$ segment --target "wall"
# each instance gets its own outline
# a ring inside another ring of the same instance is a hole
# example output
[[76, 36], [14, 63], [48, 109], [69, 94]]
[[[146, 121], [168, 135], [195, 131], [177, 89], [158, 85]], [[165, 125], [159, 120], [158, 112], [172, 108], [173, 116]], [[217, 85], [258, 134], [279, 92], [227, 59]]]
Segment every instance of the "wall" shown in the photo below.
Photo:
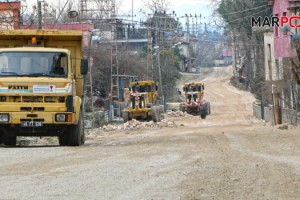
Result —
[[[287, 123], [295, 125], [300, 125], [300, 112], [294, 111], [296, 110], [287, 109], [283, 108], [282, 111], [282, 123]], [[267, 122], [271, 122], [272, 125], [274, 125], [274, 117], [273, 108], [271, 104], [270, 106], [264, 107], [264, 120]], [[259, 104], [253, 103], [253, 115], [258, 119], [262, 119], [261, 112], [261, 105]]]
[[1, 30], [8, 29], [17, 29], [19, 22], [19, 16], [20, 12], [21, 4], [20, 2], [0, 2], [0, 18], [4, 19], [4, 23], [3, 21], [1, 21], [0, 28]]
[[265, 79], [268, 81], [272, 80], [273, 81], [283, 80], [283, 60], [281, 57], [277, 58], [274, 55], [274, 44], [273, 39], [274, 41], [274, 36], [273, 32], [265, 32], [264, 35], [264, 46], [265, 62], [264, 60], [265, 66]]
[[[273, 32], [274, 30], [274, 36], [275, 56], [278, 57], [291, 57], [296, 56], [296, 52], [295, 51], [291, 49], [291, 39], [289, 34], [285, 35], [284, 34], [280, 29], [279, 27], [274, 26]], [[287, 9], [289, 4], [288, 5], [288, 0], [275, 0], [275, 2], [273, 6], [273, 16], [275, 16], [282, 17], [286, 12], [286, 16], [290, 16], [290, 14]]]

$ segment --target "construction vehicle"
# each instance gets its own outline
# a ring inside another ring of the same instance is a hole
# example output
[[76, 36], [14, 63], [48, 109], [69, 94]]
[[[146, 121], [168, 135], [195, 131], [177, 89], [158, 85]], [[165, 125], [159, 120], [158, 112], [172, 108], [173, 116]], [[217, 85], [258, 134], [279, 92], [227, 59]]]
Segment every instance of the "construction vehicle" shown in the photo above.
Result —
[[147, 80], [149, 81], [134, 81], [129, 83], [130, 88], [129, 89], [129, 96], [126, 101], [128, 100], [128, 107], [122, 110], [122, 115], [125, 122], [134, 118], [135, 119], [140, 119], [151, 120], [151, 118], [154, 122], [158, 122], [161, 121], [161, 114], [163, 111], [163, 105], [158, 105], [158, 83], [155, 84], [155, 82], [151, 80]]
[[184, 112], [186, 112], [193, 115], [200, 115], [201, 118], [205, 120], [206, 116], [210, 114], [210, 102], [206, 101], [204, 98], [204, 83], [202, 82], [193, 82], [191, 83], [185, 83], [183, 89], [185, 97], [185, 102], [180, 104], [180, 110]]
[[1, 30], [0, 34], [0, 137], [2, 142], [6, 145], [11, 146], [15, 146], [17, 141], [17, 136], [58, 136], [60, 145], [78, 146], [85, 143], [85, 139], [83, 122], [84, 100], [84, 76], [88, 71], [88, 63], [87, 59], [83, 59], [82, 52], [82, 42], [83, 36], [82, 31], [68, 30]]

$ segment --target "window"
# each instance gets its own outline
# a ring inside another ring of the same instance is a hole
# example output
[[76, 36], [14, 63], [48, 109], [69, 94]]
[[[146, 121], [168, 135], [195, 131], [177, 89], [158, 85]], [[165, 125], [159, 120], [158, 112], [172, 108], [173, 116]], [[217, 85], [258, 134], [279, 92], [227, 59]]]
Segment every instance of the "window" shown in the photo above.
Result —
[[16, 52], [10, 51], [8, 52], [0, 52], [0, 76], [24, 76], [37, 77], [41, 76], [62, 77], [66, 77], [68, 70], [68, 58], [66, 53], [58, 52]]
[[[298, 16], [300, 15], [300, 9], [298, 8], [296, 9], [295, 10], [295, 11], [293, 15]], [[299, 28], [294, 28], [292, 32], [295, 34], [300, 34], [300, 32]], [[299, 20], [298, 19], [294, 19], [293, 22], [293, 23], [296, 27], [299, 23]]]
[[3, 69], [8, 67], [8, 58], [4, 56], [1, 56], [0, 59], [0, 69]]

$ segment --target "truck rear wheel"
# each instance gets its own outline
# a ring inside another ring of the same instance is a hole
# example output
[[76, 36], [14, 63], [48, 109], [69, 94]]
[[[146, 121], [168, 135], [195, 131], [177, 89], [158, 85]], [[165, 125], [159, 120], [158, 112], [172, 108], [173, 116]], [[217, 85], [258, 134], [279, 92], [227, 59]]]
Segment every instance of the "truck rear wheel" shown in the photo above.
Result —
[[67, 136], [68, 134], [68, 145], [71, 146], [77, 146], [81, 145], [82, 139], [84, 132], [82, 120], [82, 115], [80, 112], [80, 118], [79, 116], [78, 124], [74, 125], [71, 125], [70, 129], [69, 130]]

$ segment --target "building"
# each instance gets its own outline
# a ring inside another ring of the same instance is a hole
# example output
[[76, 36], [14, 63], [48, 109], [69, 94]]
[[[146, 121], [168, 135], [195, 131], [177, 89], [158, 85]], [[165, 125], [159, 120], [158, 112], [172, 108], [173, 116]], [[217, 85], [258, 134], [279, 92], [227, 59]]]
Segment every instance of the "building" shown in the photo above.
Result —
[[20, 14], [21, 2], [17, 0], [13, 1], [0, 2], [0, 28], [1, 30], [10, 29], [17, 29], [19, 24], [19, 18]]
[[147, 35], [147, 31], [145, 27], [141, 27], [137, 28], [131, 26], [125, 23], [124, 24], [122, 20], [117, 20], [116, 34], [113, 30], [113, 28], [110, 22], [105, 23], [97, 26], [97, 28], [93, 30], [92, 44], [97, 45], [101, 44], [103, 46], [107, 46], [108, 49], [111, 44], [114, 38], [114, 42], [118, 45], [118, 49], [126, 49], [124, 50], [129, 51], [133, 54], [137, 54], [140, 51], [145, 47], [146, 47], [148, 42]]
[[[285, 27], [279, 27], [275, 25], [271, 31], [264, 32], [264, 41], [265, 63], [265, 79], [272, 87], [272, 96], [274, 111], [275, 124], [281, 124], [283, 117], [282, 110], [287, 108], [292, 109], [299, 110], [300, 106], [299, 101], [299, 92], [300, 64], [296, 49], [300, 50], [300, 44], [297, 48], [297, 40], [292, 39], [299, 34], [299, 30]], [[269, 6], [271, 6], [273, 10], [273, 16], [280, 18], [283, 17], [289, 17], [293, 15], [300, 15], [300, 0], [267, 0]], [[294, 23], [298, 23], [295, 20]], [[298, 69], [298, 75], [296, 74]]]
[[225, 65], [233, 64], [232, 63], [232, 48], [230, 47], [226, 48], [225, 48], [222, 53], [223, 60]]

